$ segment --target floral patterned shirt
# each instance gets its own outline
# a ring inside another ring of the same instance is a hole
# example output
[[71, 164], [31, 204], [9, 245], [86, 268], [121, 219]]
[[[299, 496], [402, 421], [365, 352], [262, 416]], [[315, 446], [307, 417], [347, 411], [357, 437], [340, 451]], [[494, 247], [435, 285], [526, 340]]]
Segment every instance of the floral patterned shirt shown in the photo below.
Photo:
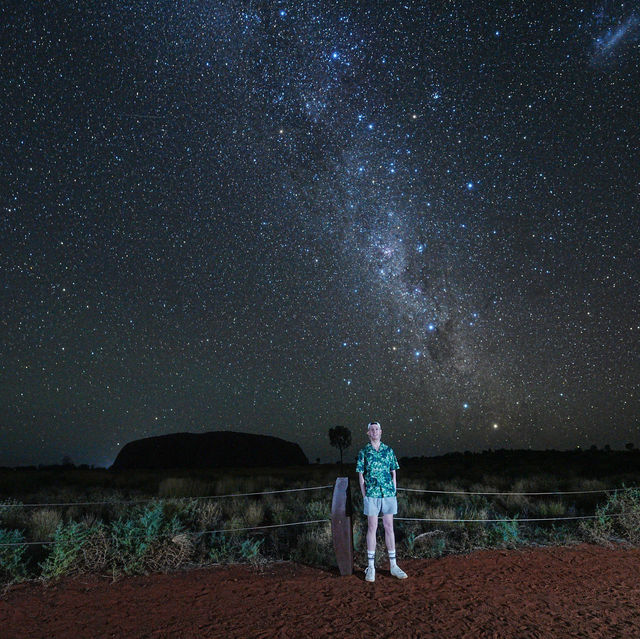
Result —
[[393, 481], [391, 471], [399, 469], [399, 465], [394, 452], [392, 448], [382, 443], [381, 442], [377, 452], [370, 442], [363, 448], [359, 452], [356, 468], [357, 473], [363, 473], [365, 485], [365, 492], [366, 496], [375, 498], [396, 496], [396, 491]]

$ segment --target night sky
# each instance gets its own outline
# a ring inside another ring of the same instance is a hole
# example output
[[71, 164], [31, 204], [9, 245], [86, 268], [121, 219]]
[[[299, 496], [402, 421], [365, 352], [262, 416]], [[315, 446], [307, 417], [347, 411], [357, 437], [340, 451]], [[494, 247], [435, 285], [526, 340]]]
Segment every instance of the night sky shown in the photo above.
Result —
[[276, 435], [299, 443], [310, 460], [335, 461], [340, 453], [329, 446], [328, 428], [340, 424], [350, 428], [355, 439], [347, 460], [366, 442], [365, 424], [375, 418], [399, 457], [491, 448], [567, 448], [640, 443], [640, 251], [640, 2], [391, 2], [152, 0], [127, 2], [11, 1], [0, 7], [1, 146], [0, 287], [0, 465], [59, 463], [66, 454], [76, 463], [109, 465], [128, 440], [173, 432], [231, 430]]

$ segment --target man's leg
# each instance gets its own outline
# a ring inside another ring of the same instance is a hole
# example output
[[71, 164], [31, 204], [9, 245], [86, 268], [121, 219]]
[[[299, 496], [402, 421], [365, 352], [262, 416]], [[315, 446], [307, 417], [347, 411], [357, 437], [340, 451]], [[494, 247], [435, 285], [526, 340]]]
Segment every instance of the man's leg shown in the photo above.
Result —
[[368, 524], [368, 528], [366, 537], [367, 545], [368, 565], [365, 574], [365, 579], [371, 582], [375, 580], [375, 561], [376, 539], [378, 520], [378, 516], [373, 516], [369, 515], [367, 518]]
[[367, 550], [375, 552], [376, 548], [376, 538], [378, 522], [378, 516], [371, 516], [371, 515], [367, 517], [368, 523], [368, 528], [366, 537], [367, 545]]
[[393, 523], [393, 514], [383, 514], [382, 518], [385, 534], [385, 541], [388, 552], [395, 552], [395, 539]]
[[385, 533], [385, 541], [388, 552], [390, 563], [390, 571], [393, 576], [403, 579], [407, 577], [406, 573], [399, 568], [396, 562], [395, 539], [393, 524], [393, 517], [392, 513], [387, 515], [383, 515], [383, 522]]

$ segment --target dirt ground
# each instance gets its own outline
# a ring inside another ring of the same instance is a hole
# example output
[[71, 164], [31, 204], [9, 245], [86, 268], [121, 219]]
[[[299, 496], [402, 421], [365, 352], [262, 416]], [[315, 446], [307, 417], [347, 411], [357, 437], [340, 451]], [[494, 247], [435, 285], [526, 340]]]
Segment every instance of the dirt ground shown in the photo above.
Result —
[[365, 583], [362, 572], [344, 578], [333, 572], [287, 563], [267, 564], [261, 567], [225, 566], [166, 574], [131, 577], [114, 582], [109, 578], [89, 574], [65, 579], [55, 584], [25, 583], [12, 587], [0, 597], [0, 636], [4, 639], [51, 638], [236, 638], [240, 639], [329, 637], [512, 638], [546, 637], [640, 638], [640, 549], [609, 549], [587, 545], [513, 551], [481, 551], [470, 555], [398, 562], [410, 575], [402, 582], [390, 576], [387, 569], [379, 569], [375, 584]]

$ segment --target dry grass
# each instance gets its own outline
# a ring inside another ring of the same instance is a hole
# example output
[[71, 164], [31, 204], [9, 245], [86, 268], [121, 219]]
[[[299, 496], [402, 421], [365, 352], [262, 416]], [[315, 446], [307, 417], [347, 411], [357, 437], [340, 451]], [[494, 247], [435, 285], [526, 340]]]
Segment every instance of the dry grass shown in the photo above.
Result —
[[52, 539], [58, 526], [62, 523], [62, 516], [59, 511], [47, 508], [32, 510], [29, 526], [32, 538], [41, 541], [48, 541]]
[[163, 571], [175, 569], [187, 563], [194, 554], [194, 543], [188, 534], [184, 533], [178, 533], [170, 539], [164, 540], [157, 544], [150, 552], [146, 562], [149, 568], [154, 571]]
[[192, 478], [172, 477], [161, 480], [158, 489], [158, 497], [164, 498], [202, 497], [210, 495], [213, 487], [211, 483]]
[[198, 531], [210, 530], [219, 525], [222, 515], [222, 508], [218, 500], [207, 500], [199, 503], [198, 505], [196, 517], [196, 524]]

